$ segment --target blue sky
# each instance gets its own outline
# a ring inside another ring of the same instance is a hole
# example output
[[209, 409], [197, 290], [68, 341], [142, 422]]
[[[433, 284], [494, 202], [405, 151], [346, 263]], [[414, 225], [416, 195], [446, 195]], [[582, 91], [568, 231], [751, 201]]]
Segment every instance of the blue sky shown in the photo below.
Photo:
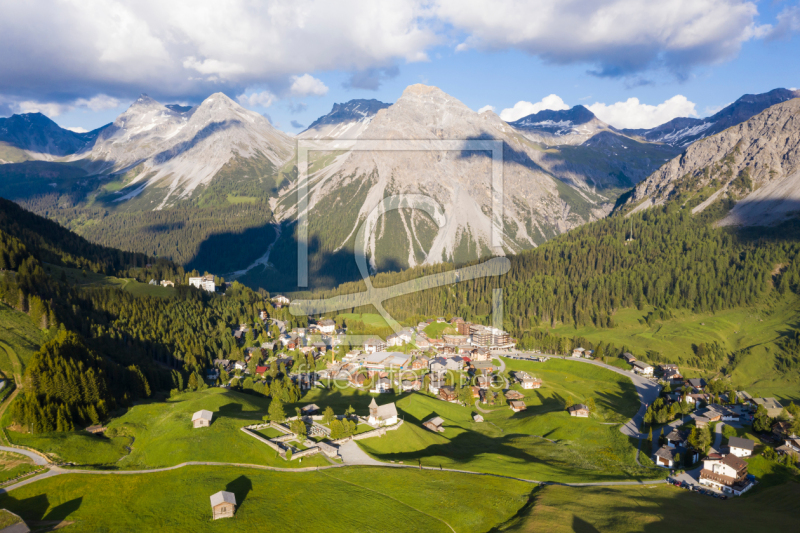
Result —
[[800, 87], [800, 6], [797, 1], [677, 0], [656, 3], [642, 0], [564, 0], [469, 2], [399, 0], [390, 4], [354, 0], [332, 3], [309, 0], [276, 0], [260, 6], [233, 0], [223, 9], [213, 2], [102, 2], [88, 6], [84, 3], [16, 2], [0, 0], [4, 15], [0, 27], [0, 114], [40, 110], [64, 127], [92, 129], [113, 121], [142, 91], [165, 103], [196, 104], [213, 92], [222, 91], [249, 108], [268, 115], [278, 128], [295, 134], [337, 103], [360, 97], [393, 102], [413, 83], [434, 84], [476, 110], [488, 106], [508, 120], [533, 110], [584, 104], [606, 121], [620, 127], [651, 127], [677, 116], [706, 116], [746, 93], [761, 93], [777, 87]]

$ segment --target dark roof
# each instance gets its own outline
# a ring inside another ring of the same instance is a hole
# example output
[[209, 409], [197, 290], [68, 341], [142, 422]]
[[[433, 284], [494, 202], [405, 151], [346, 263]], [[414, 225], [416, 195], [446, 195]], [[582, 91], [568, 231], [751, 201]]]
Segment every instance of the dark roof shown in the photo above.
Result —
[[676, 441], [683, 442], [687, 440], [690, 433], [688, 430], [681, 430], [675, 429], [669, 433], [666, 437], [667, 440], [672, 441]]
[[737, 437], [730, 437], [728, 441], [728, 446], [753, 451], [755, 445], [754, 441], [745, 438]]
[[700, 378], [692, 378], [688, 380], [688, 382], [692, 387], [699, 388], [703, 388], [706, 386], [706, 382], [704, 379]]
[[722, 463], [726, 464], [731, 467], [738, 471], [742, 469], [747, 467], [747, 463], [740, 458], [732, 454], [728, 454], [722, 459]]
[[659, 450], [656, 451], [655, 455], [662, 458], [670, 461], [674, 461], [674, 457], [677, 450], [673, 448], [670, 448], [666, 446], [662, 446]]

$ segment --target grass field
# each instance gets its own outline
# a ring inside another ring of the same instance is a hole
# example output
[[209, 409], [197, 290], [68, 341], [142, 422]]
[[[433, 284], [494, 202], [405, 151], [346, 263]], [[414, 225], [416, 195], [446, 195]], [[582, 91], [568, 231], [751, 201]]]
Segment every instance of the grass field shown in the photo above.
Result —
[[[417, 532], [435, 533], [487, 531], [511, 519], [528, 499], [531, 485], [504, 479], [442, 472], [361, 467], [302, 473], [267, 472], [250, 469], [207, 467], [187, 467], [176, 471], [137, 475], [65, 475], [44, 480], [0, 496], [0, 506], [19, 514], [28, 521], [75, 521], [66, 531], [117, 532], [166, 531], [181, 532], [278, 530], [289, 532], [324, 531], [330, 533], [359, 531], [388, 533]], [[212, 521], [209, 496], [220, 490], [228, 490], [236, 494], [238, 506], [235, 518]]]
[[0, 451], [0, 483], [10, 479], [34, 471], [40, 467], [35, 466], [32, 460], [25, 455], [4, 451]]
[[662, 533], [705, 533], [718, 531], [737, 532], [787, 531], [797, 530], [797, 503], [800, 498], [800, 485], [792, 483], [777, 487], [772, 487], [751, 495], [724, 501], [693, 493], [667, 485], [655, 485], [640, 487], [589, 487], [577, 489], [557, 486], [546, 486], [534, 491], [530, 503], [514, 518], [494, 531], [510, 533], [523, 533], [545, 531], [549, 533], [584, 532], [624, 533], [631, 532]]
[[[666, 475], [663, 470], [641, 467], [635, 464], [636, 446], [619, 431], [619, 423], [628, 420], [638, 410], [638, 398], [632, 383], [623, 376], [598, 367], [554, 360], [545, 363], [507, 361], [514, 368], [525, 369], [542, 378], [544, 383], [541, 389], [524, 391], [527, 410], [516, 414], [507, 407], [492, 407], [482, 423], [473, 422], [474, 406], [466, 407], [418, 394], [404, 396], [396, 403], [405, 421], [401, 428], [384, 437], [358, 441], [363, 449], [379, 460], [410, 463], [494, 473], [541, 481], [580, 482], [660, 478]], [[606, 418], [579, 419], [569, 416], [564, 409], [564, 399], [570, 395], [578, 402], [593, 397]], [[434, 433], [422, 427], [420, 423], [434, 416], [441, 416], [445, 421], [443, 433]]]
[[[610, 329], [602, 329], [591, 327], [576, 328], [572, 326], [562, 326], [555, 329], [555, 333], [567, 336], [582, 336], [593, 342], [610, 342], [620, 348], [625, 346], [636, 355], [643, 356], [649, 350], [660, 352], [662, 361], [680, 363], [694, 357], [693, 346], [702, 342], [719, 342], [729, 353], [748, 348], [751, 352], [743, 356], [731, 376], [732, 381], [754, 395], [776, 397], [789, 400], [800, 400], [800, 377], [797, 373], [781, 374], [775, 371], [776, 340], [787, 331], [788, 325], [795, 324], [800, 316], [800, 298], [788, 296], [772, 306], [734, 309], [705, 314], [695, 314], [688, 311], [673, 311], [674, 318], [668, 320], [657, 320], [651, 328], [640, 321], [650, 310], [622, 309], [613, 316], [617, 327]], [[687, 376], [715, 374], [713, 372], [693, 369], [684, 365], [682, 369]]]
[[458, 331], [449, 324], [445, 322], [441, 323], [433, 322], [426, 327], [424, 331], [429, 338], [440, 338], [442, 334], [445, 330], [450, 329], [455, 333]]
[[145, 296], [168, 297], [175, 295], [175, 289], [172, 287], [163, 287], [159, 285], [150, 285], [147, 283], [141, 283], [131, 278], [119, 278], [96, 273], [89, 271], [84, 275], [83, 271], [77, 269], [48, 265], [52, 274], [59, 279], [63, 270], [69, 283], [76, 286], [87, 287], [113, 287], [120, 288], [137, 296]]
[[[105, 436], [79, 432], [32, 435], [7, 431], [14, 444], [24, 445], [55, 456], [60, 460], [84, 466], [100, 468], [141, 469], [170, 466], [189, 461], [237, 462], [286, 467], [299, 465], [299, 460], [289, 463], [277, 457], [272, 449], [241, 431], [241, 427], [260, 421], [270, 400], [212, 387], [204, 391], [187, 393], [164, 402], [153, 402], [136, 405], [110, 423]], [[214, 419], [210, 427], [194, 429], [191, 423], [191, 414], [202, 409], [214, 411]], [[330, 464], [321, 457], [304, 458], [301, 466], [309, 466]]]
[[[12, 378], [13, 372], [22, 372], [26, 363], [39, 348], [46, 338], [46, 333], [34, 325], [29, 316], [13, 309], [0, 302], [0, 369], [8, 378]], [[15, 355], [19, 360], [23, 368], [15, 369], [13, 364]]]
[[342, 318], [346, 321], [358, 321], [362, 322], [367, 326], [382, 328], [383, 327], [388, 327], [388, 325], [381, 315], [376, 313], [365, 313], [361, 314], [357, 313], [344, 313], [339, 315], [335, 318]]

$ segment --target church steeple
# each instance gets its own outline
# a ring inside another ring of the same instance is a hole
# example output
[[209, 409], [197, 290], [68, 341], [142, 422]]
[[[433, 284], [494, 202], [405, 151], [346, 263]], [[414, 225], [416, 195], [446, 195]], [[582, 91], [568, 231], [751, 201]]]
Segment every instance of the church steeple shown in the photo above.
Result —
[[370, 416], [372, 418], [377, 420], [377, 416], [378, 406], [376, 402], [374, 397], [373, 396], [371, 403], [369, 404]]

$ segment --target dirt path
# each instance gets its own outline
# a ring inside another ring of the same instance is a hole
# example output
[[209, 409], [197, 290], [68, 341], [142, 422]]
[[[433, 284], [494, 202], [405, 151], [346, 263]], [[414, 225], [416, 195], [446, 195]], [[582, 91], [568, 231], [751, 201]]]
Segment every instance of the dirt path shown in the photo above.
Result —
[[[12, 364], [13, 368], [12, 372], [16, 386], [15, 389], [0, 406], [0, 418], [1, 418], [9, 406], [14, 400], [20, 392], [22, 381], [22, 365], [15, 351], [9, 345], [4, 342], [0, 341], [0, 349], [4, 350]], [[7, 437], [4, 429], [0, 429], [0, 439], [4, 443], [11, 444]]]

